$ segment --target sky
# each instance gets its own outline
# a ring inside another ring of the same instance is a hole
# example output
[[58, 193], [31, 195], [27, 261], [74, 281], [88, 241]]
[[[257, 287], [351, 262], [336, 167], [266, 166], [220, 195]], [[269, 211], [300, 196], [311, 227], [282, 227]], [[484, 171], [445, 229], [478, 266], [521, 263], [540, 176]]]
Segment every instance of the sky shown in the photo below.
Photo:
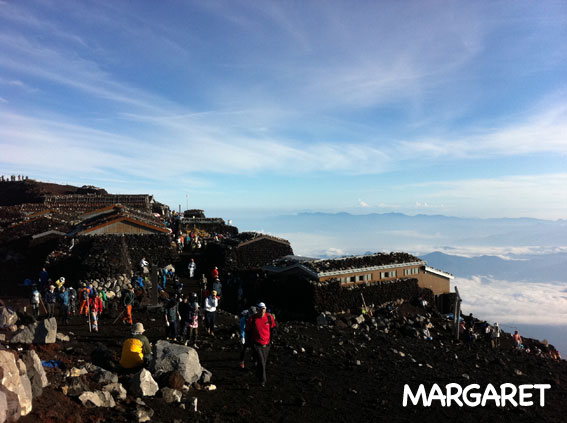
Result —
[[392, 212], [438, 214], [468, 217], [512, 217], [567, 219], [567, 1], [403, 1], [325, 1], [188, 1], [180, 2], [130, 1], [0, 0], [0, 175], [19, 174], [46, 181], [102, 187], [113, 193], [148, 193], [172, 207], [197, 208], [227, 218], [248, 213], [278, 214], [306, 211]]

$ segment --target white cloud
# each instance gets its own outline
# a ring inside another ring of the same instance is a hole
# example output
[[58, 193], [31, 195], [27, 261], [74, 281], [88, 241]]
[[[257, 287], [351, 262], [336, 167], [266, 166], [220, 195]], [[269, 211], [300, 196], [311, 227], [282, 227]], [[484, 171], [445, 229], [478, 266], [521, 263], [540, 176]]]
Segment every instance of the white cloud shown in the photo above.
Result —
[[359, 208], [360, 207], [365, 208], [369, 208], [370, 206], [369, 204], [364, 201], [360, 199], [358, 199]]
[[536, 153], [548, 153], [567, 154], [567, 104], [563, 101], [555, 104], [547, 104], [540, 109], [527, 112], [523, 115], [519, 115], [511, 122], [506, 122], [500, 127], [476, 129], [475, 134], [465, 135], [448, 133], [442, 136], [402, 141], [399, 145], [400, 152], [407, 158], [416, 157], [425, 158], [484, 158], [498, 156], [511, 156], [526, 155]]
[[478, 318], [501, 323], [512, 324], [516, 323], [521, 324], [562, 325], [567, 321], [567, 296], [564, 291], [564, 285], [532, 282], [528, 283], [494, 280], [489, 278], [476, 276], [470, 279], [456, 278], [451, 284], [457, 285], [463, 301], [463, 312], [467, 314], [471, 312]]

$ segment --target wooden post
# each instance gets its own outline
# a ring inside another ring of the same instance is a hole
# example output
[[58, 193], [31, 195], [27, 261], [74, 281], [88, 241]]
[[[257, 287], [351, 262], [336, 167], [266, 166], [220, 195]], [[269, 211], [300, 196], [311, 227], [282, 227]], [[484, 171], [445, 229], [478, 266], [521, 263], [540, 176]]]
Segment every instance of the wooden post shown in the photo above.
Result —
[[151, 302], [153, 306], [157, 306], [158, 304], [158, 267], [156, 264], [152, 264], [151, 280], [152, 286], [152, 291]]
[[455, 335], [455, 339], [459, 341], [459, 333], [460, 319], [461, 307], [460, 309], [461, 299], [460, 294], [459, 294], [457, 286], [455, 286], [455, 292], [456, 294], [454, 310]]

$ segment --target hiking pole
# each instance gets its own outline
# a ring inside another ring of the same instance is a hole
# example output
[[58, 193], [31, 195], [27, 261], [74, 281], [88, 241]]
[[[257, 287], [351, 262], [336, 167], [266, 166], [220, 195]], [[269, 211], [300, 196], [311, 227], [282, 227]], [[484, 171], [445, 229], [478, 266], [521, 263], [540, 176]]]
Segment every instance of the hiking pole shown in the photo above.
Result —
[[122, 317], [125, 311], [126, 310], [122, 310], [122, 311], [116, 318], [112, 323], [113, 325], [117, 322], [120, 317]]
[[48, 314], [47, 310], [45, 306], [42, 298], [41, 297], [40, 295], [40, 303], [42, 306], [44, 310], [45, 314]]
[[88, 320], [89, 328], [89, 332], [92, 332], [91, 322], [90, 313], [90, 305], [87, 301], [87, 308]]

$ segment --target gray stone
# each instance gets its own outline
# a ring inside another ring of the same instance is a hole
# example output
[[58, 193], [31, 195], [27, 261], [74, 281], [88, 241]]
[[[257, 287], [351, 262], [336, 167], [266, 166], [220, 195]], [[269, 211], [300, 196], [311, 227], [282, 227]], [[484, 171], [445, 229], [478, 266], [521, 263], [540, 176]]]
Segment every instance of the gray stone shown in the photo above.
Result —
[[34, 398], [42, 395], [43, 389], [49, 385], [45, 371], [43, 367], [40, 359], [37, 354], [34, 350], [29, 350], [23, 354], [23, 360], [26, 365], [27, 369], [27, 375], [31, 383], [32, 393]]
[[116, 404], [110, 392], [104, 391], [96, 391], [92, 392], [83, 392], [79, 397], [79, 401], [84, 405], [88, 407], [98, 407], [113, 408]]
[[195, 349], [181, 345], [171, 343], [161, 340], [155, 344], [153, 359], [151, 365], [152, 372], [157, 379], [163, 374], [174, 371], [179, 372], [187, 384], [190, 384], [197, 381], [201, 376], [202, 372], [202, 368], [200, 364], [198, 355]]
[[329, 323], [328, 322], [326, 315], [323, 313], [322, 313], [318, 315], [316, 319], [316, 324], [318, 325], [325, 326]]
[[15, 357], [10, 351], [0, 351], [0, 390], [5, 393], [7, 401], [7, 418], [9, 421], [16, 420], [21, 416], [28, 415], [32, 408], [32, 400], [31, 385], [26, 375], [20, 375], [20, 371], [17, 365]]
[[38, 344], [56, 343], [57, 325], [56, 318], [50, 318], [28, 325], [22, 330], [14, 335], [10, 341], [12, 343], [20, 343], [29, 344], [33, 343]]
[[57, 333], [56, 336], [56, 340], [59, 342], [68, 342], [70, 341], [70, 337], [61, 333]]
[[362, 315], [360, 315], [355, 319], [356, 323], [361, 324], [365, 321], [365, 319], [364, 315], [360, 314]]
[[148, 370], [144, 369], [134, 375], [131, 380], [129, 386], [129, 391], [132, 395], [139, 396], [154, 396], [159, 389], [159, 387]]
[[206, 369], [204, 368], [202, 368], [202, 373], [200, 378], [199, 381], [200, 384], [206, 384], [211, 383], [212, 377], [212, 373]]
[[139, 423], [141, 423], [151, 421], [152, 416], [153, 418], [154, 411], [150, 408], [144, 405], [138, 405], [134, 413], [134, 415]]
[[113, 397], [117, 399], [122, 400], [126, 399], [127, 395], [127, 393], [122, 384], [118, 383], [112, 383], [103, 387], [103, 391], [110, 392], [113, 396]]
[[78, 377], [84, 374], [87, 374], [88, 372], [85, 368], [81, 368], [81, 369], [74, 367], [66, 371], [65, 376], [66, 377]]
[[172, 403], [180, 403], [182, 398], [182, 394], [181, 391], [174, 389], [166, 387], [161, 390], [162, 396], [165, 402], [169, 404]]
[[83, 367], [90, 373], [94, 373], [92, 379], [98, 383], [105, 384], [114, 383], [118, 382], [118, 376], [115, 374], [102, 368], [90, 363]]

